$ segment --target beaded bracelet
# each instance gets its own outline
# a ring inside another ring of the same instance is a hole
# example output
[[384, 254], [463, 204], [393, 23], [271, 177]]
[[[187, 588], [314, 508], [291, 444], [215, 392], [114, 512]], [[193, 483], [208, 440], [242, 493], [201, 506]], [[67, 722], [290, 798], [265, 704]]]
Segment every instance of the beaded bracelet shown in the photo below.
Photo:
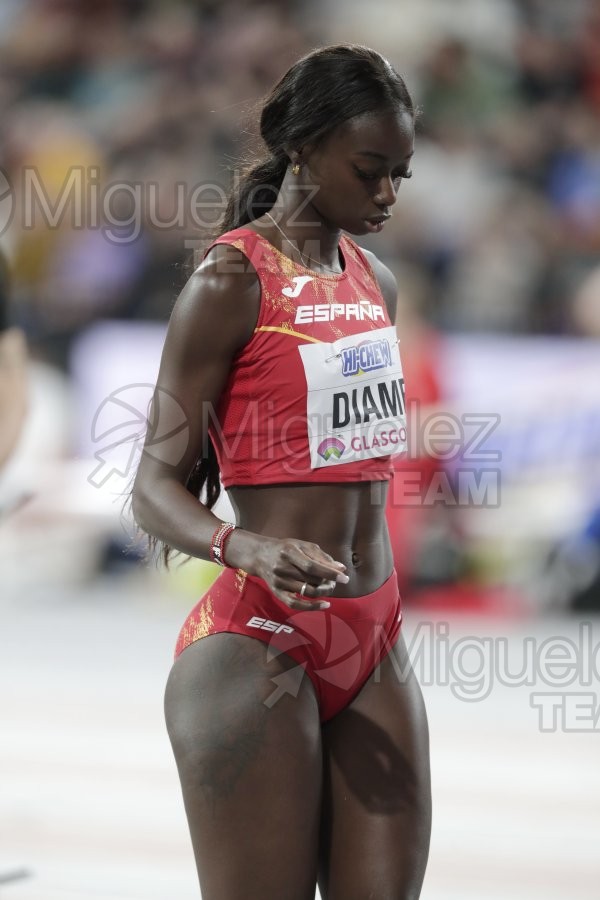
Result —
[[227, 566], [224, 556], [224, 549], [226, 540], [237, 526], [230, 523], [222, 523], [212, 536], [209, 551], [209, 559], [223, 567]]

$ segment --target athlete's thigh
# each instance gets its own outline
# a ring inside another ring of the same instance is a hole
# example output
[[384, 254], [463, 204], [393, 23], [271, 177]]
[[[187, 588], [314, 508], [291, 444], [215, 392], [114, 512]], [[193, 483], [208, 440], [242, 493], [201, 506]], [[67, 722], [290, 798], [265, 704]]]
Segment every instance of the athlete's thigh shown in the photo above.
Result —
[[320, 726], [316, 697], [308, 678], [292, 659], [282, 654], [268, 661], [266, 644], [251, 637], [226, 633], [207, 636], [188, 646], [175, 662], [168, 681], [165, 696], [166, 723], [177, 764], [200, 881], [203, 900], [313, 900], [315, 894], [322, 773]]
[[431, 825], [431, 801], [428, 724], [421, 690], [411, 666], [404, 639], [401, 634], [398, 641], [351, 704], [323, 726], [324, 775], [321, 856], [319, 884], [324, 900], [414, 900], [419, 897], [428, 857]]

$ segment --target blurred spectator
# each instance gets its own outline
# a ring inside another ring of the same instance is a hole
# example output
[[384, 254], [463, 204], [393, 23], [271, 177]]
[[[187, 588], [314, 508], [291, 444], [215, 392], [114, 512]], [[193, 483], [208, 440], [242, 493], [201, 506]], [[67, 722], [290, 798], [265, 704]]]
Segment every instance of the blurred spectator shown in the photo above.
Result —
[[591, 511], [582, 528], [561, 542], [549, 553], [546, 567], [540, 578], [540, 592], [544, 594], [543, 599], [546, 607], [563, 610], [568, 608], [577, 613], [589, 612], [600, 613], [600, 503]]
[[444, 479], [444, 466], [431, 452], [425, 437], [425, 424], [445, 407], [447, 401], [441, 381], [444, 347], [443, 337], [428, 325], [424, 315], [430, 286], [414, 271], [396, 268], [399, 292], [396, 318], [403, 372], [405, 381], [409, 445], [408, 454], [396, 458], [394, 463], [395, 473], [388, 496], [387, 518], [399, 587], [405, 601], [420, 587], [432, 584], [446, 584], [454, 582], [461, 574], [462, 562], [456, 533], [457, 523], [451, 505], [434, 503], [436, 478]]
[[576, 45], [580, 54], [583, 88], [586, 99], [598, 115], [600, 111], [600, 4], [596, 3], [589, 4], [585, 25], [576, 39]]
[[[56, 485], [56, 462], [67, 459], [70, 449], [70, 434], [71, 428], [69, 387], [65, 376], [44, 362], [31, 357], [23, 331], [10, 323], [14, 305], [10, 300], [8, 269], [4, 257], [0, 252], [0, 517]], [[57, 515], [59, 508], [57, 504], [53, 509], [53, 516]]]
[[27, 384], [27, 350], [24, 336], [21, 330], [10, 325], [9, 276], [6, 261], [0, 252], [0, 470], [11, 456], [21, 434], [28, 409]]
[[600, 266], [598, 266], [584, 279], [574, 297], [571, 317], [575, 330], [584, 336], [600, 340]]
[[479, 58], [461, 41], [454, 37], [441, 42], [425, 62], [422, 75], [421, 98], [423, 128], [429, 134], [439, 138], [444, 135], [477, 133], [486, 128], [492, 119], [502, 114], [505, 108], [514, 104], [514, 94], [511, 73], [490, 59]]

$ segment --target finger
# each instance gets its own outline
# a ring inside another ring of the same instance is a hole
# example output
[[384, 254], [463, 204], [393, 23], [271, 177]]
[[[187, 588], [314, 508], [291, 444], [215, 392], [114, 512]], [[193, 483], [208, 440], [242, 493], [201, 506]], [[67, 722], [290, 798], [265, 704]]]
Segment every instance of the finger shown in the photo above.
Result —
[[333, 572], [334, 577], [337, 581], [341, 580], [339, 576], [347, 574], [347, 566], [340, 561], [336, 560], [329, 554], [317, 545], [312, 544], [300, 543], [299, 547], [302, 553], [310, 559], [322, 563]]
[[330, 602], [324, 599], [316, 599], [312, 601], [308, 599], [303, 599], [295, 592], [275, 589], [271, 587], [272, 593], [287, 606], [292, 609], [300, 611], [308, 611], [323, 610], [330, 607]]
[[335, 581], [329, 580], [321, 581], [317, 586], [312, 586], [307, 582], [299, 583], [295, 577], [289, 578], [275, 577], [270, 585], [271, 589], [280, 600], [295, 609], [324, 609], [330, 606], [326, 596], [334, 590], [336, 585]]
[[323, 579], [339, 581], [346, 584], [349, 580], [345, 572], [345, 567], [343, 563], [339, 563], [335, 560], [331, 562], [323, 559], [319, 559], [307, 552], [304, 546], [290, 545], [285, 552], [285, 557], [291, 564], [297, 568], [304, 581], [317, 584]]
[[295, 589], [296, 593], [305, 598], [317, 598], [328, 595], [336, 589], [336, 580], [322, 580], [317, 584], [312, 584], [309, 582], [304, 582]]
[[300, 570], [290, 560], [286, 560], [275, 566], [272, 571], [274, 581], [277, 585], [278, 589], [287, 591], [291, 593], [299, 591], [304, 583], [313, 590], [325, 585], [331, 585], [331, 590], [334, 589], [336, 582], [331, 576], [324, 578], [320, 576], [314, 576]]
[[279, 588], [281, 593], [287, 595], [287, 601], [291, 608], [298, 609], [324, 609], [329, 607], [330, 603], [325, 598], [336, 588], [336, 582], [331, 580], [326, 580], [316, 585], [311, 585], [307, 582], [300, 584], [294, 589]]
[[302, 541], [298, 541], [297, 545], [302, 552], [310, 558], [324, 563], [327, 565], [332, 565], [335, 569], [345, 571], [347, 566], [340, 561], [335, 560], [334, 557], [321, 548], [318, 544]]

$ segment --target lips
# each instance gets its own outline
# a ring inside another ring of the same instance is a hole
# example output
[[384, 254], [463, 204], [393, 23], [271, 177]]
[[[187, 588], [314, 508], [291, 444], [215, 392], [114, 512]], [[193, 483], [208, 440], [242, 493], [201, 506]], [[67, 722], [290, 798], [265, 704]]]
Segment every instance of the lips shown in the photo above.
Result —
[[383, 214], [378, 216], [365, 219], [365, 224], [368, 231], [372, 233], [379, 233], [383, 229], [385, 222], [392, 216], [389, 214]]
[[378, 225], [382, 224], [390, 218], [391, 218], [391, 214], [383, 214], [381, 215], [367, 218], [366, 221], [373, 225]]

